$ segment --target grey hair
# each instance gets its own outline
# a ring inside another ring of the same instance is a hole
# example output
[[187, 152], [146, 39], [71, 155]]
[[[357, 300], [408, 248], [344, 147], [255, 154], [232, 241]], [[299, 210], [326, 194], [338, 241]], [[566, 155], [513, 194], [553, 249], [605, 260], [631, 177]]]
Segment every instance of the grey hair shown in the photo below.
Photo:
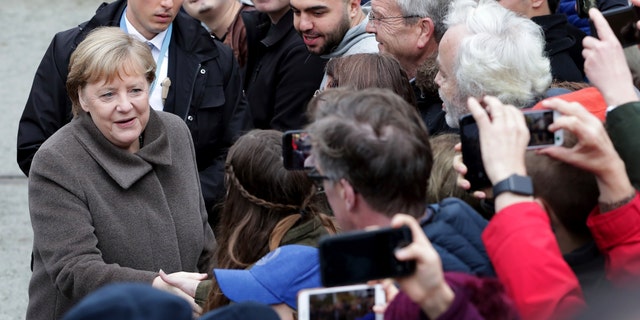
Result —
[[542, 29], [530, 19], [519, 16], [493, 0], [456, 0], [451, 5], [450, 11], [445, 22], [449, 28], [459, 25], [466, 26], [466, 35], [460, 44], [453, 68], [460, 92], [467, 97], [480, 97], [486, 95], [496, 95], [503, 103], [512, 104], [518, 107], [526, 107], [542, 97], [552, 82], [550, 62], [545, 52], [545, 41]]
[[312, 153], [316, 162], [323, 170], [323, 174], [333, 181], [345, 178], [374, 210], [391, 215], [402, 212], [418, 217], [424, 214], [427, 185], [433, 163], [428, 132], [415, 107], [410, 105], [402, 98], [388, 89], [376, 88], [369, 88], [357, 91], [346, 88], [337, 88], [324, 91], [314, 99], [321, 99], [325, 102], [315, 103], [313, 121], [307, 128], [312, 141]]
[[431, 18], [434, 24], [434, 32], [436, 41], [439, 43], [446, 30], [445, 19], [448, 13], [450, 0], [397, 0], [397, 3], [403, 16], [410, 16], [414, 15]]

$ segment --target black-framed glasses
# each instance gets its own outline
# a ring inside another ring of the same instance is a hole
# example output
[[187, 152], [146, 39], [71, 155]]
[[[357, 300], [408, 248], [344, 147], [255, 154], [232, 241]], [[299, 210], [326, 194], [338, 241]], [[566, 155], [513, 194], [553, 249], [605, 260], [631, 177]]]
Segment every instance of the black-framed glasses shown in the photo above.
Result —
[[328, 177], [320, 174], [318, 170], [316, 168], [312, 168], [311, 170], [307, 172], [307, 176], [312, 180], [315, 186], [319, 192], [324, 191], [324, 183], [323, 185], [324, 180], [332, 180]]
[[380, 23], [381, 21], [395, 19], [406, 19], [417, 18], [421, 18], [421, 16], [417, 15], [400, 16], [384, 17], [376, 17], [372, 10], [368, 12], [367, 17], [369, 21], [369, 23], [373, 23], [376, 25]]

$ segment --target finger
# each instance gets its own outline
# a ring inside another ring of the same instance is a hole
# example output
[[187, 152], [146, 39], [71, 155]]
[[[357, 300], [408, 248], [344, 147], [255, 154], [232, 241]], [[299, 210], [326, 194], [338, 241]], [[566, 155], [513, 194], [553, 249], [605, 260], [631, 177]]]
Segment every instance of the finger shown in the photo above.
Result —
[[474, 197], [478, 199], [486, 199], [486, 193], [482, 191], [474, 191], [473, 194]]
[[461, 152], [461, 143], [459, 142], [454, 145], [454, 150], [457, 152]]
[[551, 146], [546, 148], [538, 150], [537, 153], [539, 154], [546, 155], [557, 160], [567, 163], [572, 164], [574, 156], [573, 150], [568, 148], [557, 146]]
[[467, 173], [467, 168], [463, 161], [462, 154], [455, 154], [453, 158], [453, 162], [452, 160], [454, 170], [460, 174], [463, 175]]
[[387, 304], [383, 304], [383, 305], [378, 304], [373, 306], [372, 309], [375, 314], [384, 314], [386, 310], [387, 306]]
[[406, 214], [398, 214], [394, 215], [391, 222], [391, 226], [395, 228], [399, 228], [405, 225], [409, 227], [412, 234], [413, 242], [423, 242], [430, 243], [427, 238], [422, 229], [418, 223], [415, 218]]
[[204, 273], [192, 273], [188, 272], [190, 273], [186, 273], [185, 277], [190, 279], [197, 280], [203, 280], [207, 278], [208, 276], [208, 274]]
[[490, 125], [490, 121], [489, 116], [485, 110], [480, 104], [474, 97], [470, 97], [467, 102], [468, 107], [470, 112], [475, 120], [481, 133], [485, 127], [486, 128]]
[[542, 102], [542, 106], [560, 112], [564, 116], [575, 116], [583, 119], [588, 118], [593, 115], [589, 111], [584, 108], [580, 103], [574, 102], [568, 102], [559, 98], [550, 98], [552, 99], [547, 99]]
[[506, 107], [497, 97], [487, 95], [483, 97], [483, 100], [486, 105], [486, 110], [490, 117], [492, 123], [496, 121], [496, 119], [500, 119], [500, 121], [504, 121]]
[[464, 179], [464, 177], [460, 175], [458, 175], [456, 181], [458, 187], [464, 190], [469, 190], [471, 187], [470, 183], [468, 180]]
[[595, 27], [598, 37], [602, 41], [614, 41], [618, 42], [617, 38], [606, 20], [600, 11], [595, 8], [589, 9], [589, 16]]
[[387, 303], [391, 301], [396, 297], [399, 292], [399, 290], [393, 283], [390, 279], [388, 279], [384, 281], [386, 281], [386, 285], [384, 286], [383, 286], [387, 300]]

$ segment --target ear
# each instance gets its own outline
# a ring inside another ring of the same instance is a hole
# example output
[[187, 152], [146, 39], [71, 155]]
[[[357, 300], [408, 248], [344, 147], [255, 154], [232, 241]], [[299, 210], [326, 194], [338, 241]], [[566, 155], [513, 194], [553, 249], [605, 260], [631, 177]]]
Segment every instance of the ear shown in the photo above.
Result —
[[418, 23], [419, 29], [419, 33], [417, 45], [419, 49], [425, 48], [431, 39], [435, 41], [434, 24], [432, 18], [421, 18]]
[[[360, 0], [348, 0], [348, 4], [349, 16], [352, 20], [354, 18], [359, 14], [357, 13], [362, 12], [360, 4]], [[345, 1], [343, 0], [338, 0], [341, 1]], [[356, 22], [351, 22], [354, 23]]]
[[350, 212], [354, 211], [357, 205], [357, 194], [354, 189], [349, 182], [345, 179], [341, 179], [339, 182], [341, 186], [341, 197], [345, 204], [345, 208]]
[[531, 0], [531, 7], [535, 9], [540, 9], [541, 6], [547, 2], [547, 0]]
[[84, 92], [82, 88], [79, 88], [78, 91], [79, 102], [81, 107], [85, 112], [89, 112], [89, 109], [88, 104], [85, 99]]

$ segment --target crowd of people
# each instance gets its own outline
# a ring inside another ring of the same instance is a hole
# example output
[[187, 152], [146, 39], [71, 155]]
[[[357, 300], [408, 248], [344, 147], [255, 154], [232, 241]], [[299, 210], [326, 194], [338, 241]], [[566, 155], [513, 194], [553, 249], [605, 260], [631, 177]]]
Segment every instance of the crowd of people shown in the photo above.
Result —
[[[371, 309], [386, 319], [553, 319], [632, 318], [640, 316], [640, 197], [637, 190], [640, 185], [640, 95], [623, 49], [601, 12], [594, 7], [588, 14], [599, 38], [586, 35], [556, 0], [374, 0], [364, 4], [356, 0], [118, 0], [101, 6], [91, 19], [54, 37], [39, 66], [17, 130], [17, 162], [29, 180], [29, 208], [34, 235], [27, 319], [297, 319], [299, 290], [323, 286], [318, 247], [320, 240], [342, 232], [367, 232], [371, 228], [408, 226], [413, 240], [393, 253], [398, 261], [415, 261], [416, 270], [408, 276], [371, 280], [383, 283], [387, 301]], [[471, 191], [459, 138], [460, 117], [471, 114], [477, 125], [482, 164], [491, 187]], [[525, 109], [552, 109], [560, 114], [547, 130], [564, 133], [563, 144], [529, 151], [532, 134], [521, 111]], [[311, 144], [303, 169], [284, 168], [284, 130], [304, 130]], [[610, 0], [597, 2], [603, 10], [627, 5]]]

